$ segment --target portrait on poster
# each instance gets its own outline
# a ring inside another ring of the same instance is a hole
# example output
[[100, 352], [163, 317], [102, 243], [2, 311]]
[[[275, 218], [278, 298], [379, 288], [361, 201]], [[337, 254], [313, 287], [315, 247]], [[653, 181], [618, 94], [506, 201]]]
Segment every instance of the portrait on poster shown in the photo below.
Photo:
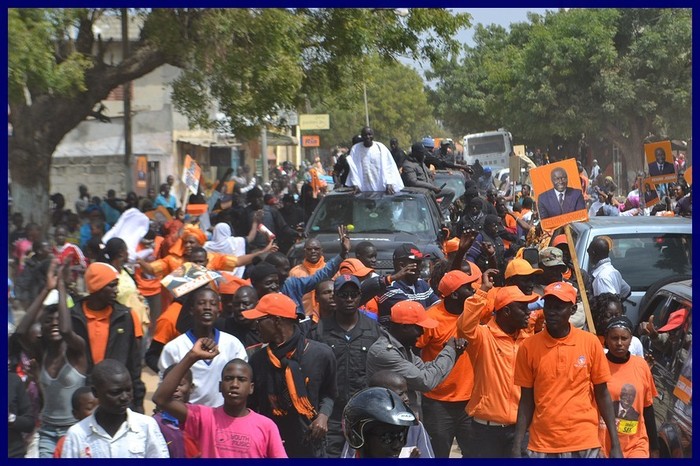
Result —
[[676, 181], [676, 174], [671, 145], [671, 141], [659, 141], [661, 142], [648, 143], [644, 145], [645, 158], [647, 165], [649, 174], [655, 184], [671, 182]]
[[643, 191], [643, 198], [645, 207], [650, 207], [655, 205], [660, 202], [659, 196], [655, 185], [652, 181], [652, 178], [646, 178], [642, 181]]
[[539, 194], [536, 199], [537, 208], [543, 229], [552, 230], [574, 221], [588, 221], [588, 216], [581, 186], [576, 160], [572, 158], [531, 169], [530, 173], [534, 191]]

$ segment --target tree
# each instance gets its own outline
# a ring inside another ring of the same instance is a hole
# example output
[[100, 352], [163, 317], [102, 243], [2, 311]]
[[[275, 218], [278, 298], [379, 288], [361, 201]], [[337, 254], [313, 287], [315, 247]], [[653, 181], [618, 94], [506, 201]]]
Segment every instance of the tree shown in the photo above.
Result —
[[358, 78], [364, 55], [373, 54], [392, 60], [401, 55], [434, 60], [441, 55], [458, 52], [461, 46], [453, 37], [458, 30], [469, 25], [469, 14], [453, 15], [445, 9], [412, 9], [406, 18], [399, 17], [390, 9], [203, 9], [192, 8], [130, 11], [143, 17], [143, 28], [127, 59], [116, 65], [104, 63], [100, 39], [95, 37], [92, 26], [104, 15], [116, 15], [116, 10], [88, 9], [8, 9], [10, 122], [14, 130], [9, 146], [9, 159], [15, 208], [27, 218], [46, 226], [48, 222], [49, 171], [53, 152], [64, 136], [87, 117], [105, 117], [95, 110], [113, 88], [146, 74], [167, 63], [184, 69], [183, 75], [174, 85], [173, 100], [177, 108], [187, 115], [192, 126], [213, 127], [217, 123], [207, 111], [214, 102], [229, 119], [237, 135], [254, 134], [262, 120], [281, 109], [297, 107], [308, 94], [328, 95]]
[[689, 9], [571, 9], [547, 13], [544, 17], [530, 14], [528, 23], [516, 24], [507, 35], [499, 27], [477, 28], [476, 44], [456, 67], [437, 68], [439, 108], [447, 125], [471, 128], [469, 122], [496, 124], [508, 127], [516, 137], [532, 142], [550, 141], [554, 138], [577, 141], [582, 131], [591, 137], [603, 138], [619, 147], [630, 172], [643, 170], [642, 150], [644, 138], [651, 133], [663, 137], [685, 138], [690, 136], [691, 44], [691, 14]]

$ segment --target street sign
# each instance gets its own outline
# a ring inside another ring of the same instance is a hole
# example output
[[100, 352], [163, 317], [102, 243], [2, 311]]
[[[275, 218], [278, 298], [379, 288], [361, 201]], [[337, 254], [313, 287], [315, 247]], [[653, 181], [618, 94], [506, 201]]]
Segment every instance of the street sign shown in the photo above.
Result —
[[302, 147], [320, 147], [320, 137], [317, 135], [303, 135], [302, 138]]
[[330, 128], [329, 121], [329, 114], [300, 114], [299, 117], [299, 130], [326, 130]]

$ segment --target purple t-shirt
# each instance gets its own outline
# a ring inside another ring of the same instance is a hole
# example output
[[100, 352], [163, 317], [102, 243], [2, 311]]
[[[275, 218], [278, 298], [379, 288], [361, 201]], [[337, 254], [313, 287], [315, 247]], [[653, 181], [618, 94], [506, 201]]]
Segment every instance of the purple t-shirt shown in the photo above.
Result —
[[188, 413], [183, 429], [197, 442], [202, 454], [202, 458], [288, 458], [277, 427], [272, 420], [251, 410], [245, 417], [231, 417], [224, 412], [223, 406], [215, 408], [194, 404], [188, 404]]

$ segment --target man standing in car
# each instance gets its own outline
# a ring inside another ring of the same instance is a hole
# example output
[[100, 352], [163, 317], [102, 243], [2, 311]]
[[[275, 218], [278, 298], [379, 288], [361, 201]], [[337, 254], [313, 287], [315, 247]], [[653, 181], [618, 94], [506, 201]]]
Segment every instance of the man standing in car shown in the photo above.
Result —
[[373, 141], [374, 134], [371, 127], [367, 126], [361, 129], [362, 142], [353, 145], [347, 158], [349, 169], [349, 175], [346, 181], [346, 186], [354, 187], [356, 191], [386, 191], [389, 195], [402, 189], [404, 185], [393, 157], [388, 148], [382, 143]]

